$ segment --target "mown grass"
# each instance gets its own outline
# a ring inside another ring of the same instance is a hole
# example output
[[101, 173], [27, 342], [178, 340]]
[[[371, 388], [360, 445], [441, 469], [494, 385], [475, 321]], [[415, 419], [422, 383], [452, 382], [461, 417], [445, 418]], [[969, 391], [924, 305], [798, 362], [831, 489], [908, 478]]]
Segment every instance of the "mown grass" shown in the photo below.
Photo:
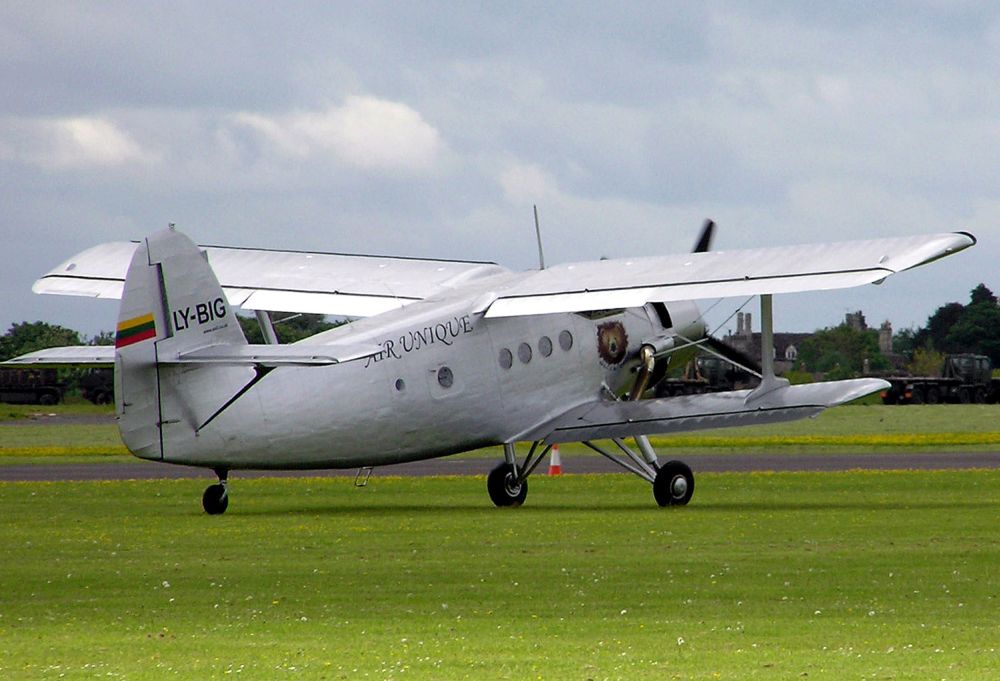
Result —
[[19, 421], [25, 419], [43, 419], [49, 415], [98, 416], [113, 416], [114, 412], [113, 406], [105, 405], [95, 405], [87, 401], [79, 399], [73, 399], [61, 404], [48, 406], [32, 405], [21, 405], [0, 403], [0, 422], [13, 421]]
[[647, 486], [628, 476], [533, 477], [528, 502], [522, 509], [492, 509], [482, 479], [376, 479], [364, 490], [337, 479], [234, 479], [231, 511], [219, 518], [201, 514], [199, 482], [0, 483], [0, 537], [7, 556], [0, 574], [0, 678], [160, 678], [499, 679], [994, 678], [1000, 665], [998, 493], [1000, 471], [806, 474], [701, 475], [693, 505], [682, 509], [656, 509]]
[[[1000, 445], [1000, 405], [929, 405], [901, 407], [877, 405], [850, 406], [827, 410], [814, 419], [764, 426], [692, 432], [652, 438], [653, 444], [660, 449], [682, 450], [694, 453], [813, 452], [869, 452], [880, 449], [909, 450], [947, 449], [952, 450], [993, 449]], [[123, 457], [128, 454], [119, 438], [116, 427], [112, 422], [95, 424], [53, 423], [44, 416], [31, 417], [39, 408], [16, 407], [21, 416], [15, 421], [0, 425], [0, 463], [23, 463], [38, 460], [56, 461], [66, 457]], [[58, 405], [64, 415], [111, 415], [107, 407]], [[592, 454], [591, 450], [570, 444], [563, 451], [575, 455]], [[498, 458], [498, 448], [490, 448], [470, 455]]]

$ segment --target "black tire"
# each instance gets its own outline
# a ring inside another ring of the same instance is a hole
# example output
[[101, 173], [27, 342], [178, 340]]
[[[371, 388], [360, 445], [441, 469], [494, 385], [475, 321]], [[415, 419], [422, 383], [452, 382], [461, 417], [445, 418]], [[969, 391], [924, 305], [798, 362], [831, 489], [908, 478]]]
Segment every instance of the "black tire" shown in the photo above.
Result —
[[206, 513], [210, 515], [216, 515], [224, 513], [228, 506], [229, 501], [227, 487], [220, 483], [208, 486], [203, 495], [203, 507]]
[[57, 395], [50, 392], [46, 392], [39, 395], [38, 400], [38, 404], [45, 406], [51, 406], [57, 404], [59, 400]]
[[985, 404], [987, 401], [987, 391], [983, 388], [976, 388], [974, 396], [974, 400], [976, 404]]
[[935, 387], [931, 387], [927, 390], [926, 397], [926, 403], [931, 405], [938, 404], [941, 400], [940, 391]]
[[105, 405], [111, 403], [110, 393], [103, 391], [98, 391], [93, 397], [92, 402], [97, 405]]
[[968, 388], [960, 388], [958, 395], [959, 402], [962, 404], [970, 404], [972, 401], [972, 394]]
[[660, 507], [680, 505], [685, 505], [689, 502], [693, 495], [695, 483], [693, 474], [689, 466], [679, 461], [670, 461], [660, 467], [654, 480], [653, 487], [654, 498]]
[[925, 400], [923, 390], [922, 388], [913, 388], [911, 394], [910, 403], [916, 405], [923, 404]]
[[518, 507], [522, 505], [527, 495], [527, 480], [523, 481], [519, 484], [515, 484], [515, 476], [513, 467], [506, 463], [501, 463], [490, 472], [487, 481], [487, 485], [490, 498], [497, 507]]

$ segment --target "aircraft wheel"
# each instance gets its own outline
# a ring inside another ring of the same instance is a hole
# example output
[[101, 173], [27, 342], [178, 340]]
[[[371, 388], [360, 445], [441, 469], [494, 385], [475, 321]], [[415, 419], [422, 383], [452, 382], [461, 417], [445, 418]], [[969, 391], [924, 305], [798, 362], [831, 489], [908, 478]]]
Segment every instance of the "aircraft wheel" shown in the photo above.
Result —
[[506, 463], [501, 463], [489, 473], [487, 485], [490, 498], [497, 507], [517, 507], [522, 505], [527, 495], [527, 480], [523, 481], [517, 485], [513, 467]]
[[203, 495], [203, 507], [206, 513], [210, 515], [217, 515], [225, 512], [229, 502], [227, 489], [225, 485], [219, 483], [208, 486]]
[[694, 491], [694, 476], [689, 466], [679, 461], [670, 461], [660, 467], [654, 480], [653, 487], [654, 497], [659, 506], [686, 505], [690, 500]]

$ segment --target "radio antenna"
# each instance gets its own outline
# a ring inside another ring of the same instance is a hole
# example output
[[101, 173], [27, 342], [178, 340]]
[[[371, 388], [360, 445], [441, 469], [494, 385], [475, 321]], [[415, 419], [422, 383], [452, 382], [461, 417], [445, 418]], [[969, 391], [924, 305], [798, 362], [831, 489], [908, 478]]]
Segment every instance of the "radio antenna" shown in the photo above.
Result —
[[539, 263], [539, 269], [544, 271], [545, 266], [541, 235], [540, 233], [540, 229], [537, 205], [533, 205], [534, 217], [536, 232], [536, 237], [538, 249]]

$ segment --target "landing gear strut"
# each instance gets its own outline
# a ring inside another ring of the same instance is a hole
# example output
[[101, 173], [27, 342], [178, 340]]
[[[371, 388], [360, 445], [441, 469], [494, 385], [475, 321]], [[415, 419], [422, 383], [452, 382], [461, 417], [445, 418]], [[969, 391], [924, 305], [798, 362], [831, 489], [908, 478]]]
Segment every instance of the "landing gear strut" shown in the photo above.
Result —
[[[610, 451], [601, 445], [588, 441], [581, 443], [651, 484], [656, 502], [660, 507], [686, 505], [694, 494], [694, 476], [689, 466], [679, 461], [669, 461], [661, 466], [647, 437], [640, 435], [634, 437], [638, 452], [631, 448], [620, 438], [611, 438], [621, 453]], [[547, 445], [539, 451], [540, 442], [536, 441], [532, 445], [523, 463], [518, 463], [513, 443], [503, 445], [505, 461], [491, 471], [487, 480], [488, 492], [493, 503], [499, 507], [515, 507], [523, 505], [527, 494], [527, 478], [551, 449], [552, 445]]]
[[527, 479], [534, 470], [551, 449], [553, 445], [548, 445], [538, 451], [540, 442], [536, 441], [532, 445], [523, 463], [519, 466], [513, 442], [504, 444], [504, 453], [505, 461], [491, 471], [487, 480], [488, 491], [491, 499], [497, 507], [517, 507], [522, 505], [527, 495]]
[[686, 505], [692, 497], [694, 490], [694, 476], [689, 466], [679, 461], [670, 461], [661, 465], [647, 437], [641, 435], [634, 438], [639, 452], [635, 451], [620, 438], [612, 438], [611, 442], [617, 446], [621, 454], [611, 451], [600, 445], [587, 441], [581, 443], [630, 472], [652, 484], [654, 497], [659, 506]]
[[229, 501], [228, 494], [228, 471], [224, 469], [219, 469], [215, 471], [219, 478], [219, 483], [208, 486], [204, 492], [202, 500], [204, 511], [210, 515], [216, 515], [224, 513], [228, 506]]

